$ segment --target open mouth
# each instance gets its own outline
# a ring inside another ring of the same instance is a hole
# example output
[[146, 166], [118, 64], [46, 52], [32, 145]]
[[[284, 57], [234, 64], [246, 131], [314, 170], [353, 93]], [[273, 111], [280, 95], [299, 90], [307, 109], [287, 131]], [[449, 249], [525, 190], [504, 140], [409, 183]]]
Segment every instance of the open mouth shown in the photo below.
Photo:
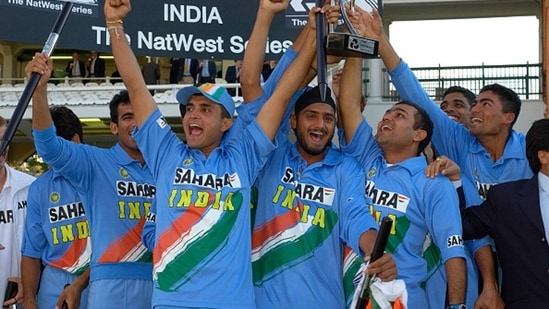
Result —
[[484, 122], [483, 121], [483, 119], [476, 117], [472, 117], [471, 120], [471, 124], [480, 123]]
[[203, 133], [203, 129], [197, 124], [190, 124], [189, 127], [189, 135], [192, 136], [198, 136], [202, 134]]
[[380, 131], [392, 131], [392, 127], [389, 125], [385, 124], [380, 127]]
[[448, 117], [453, 120], [456, 121], [460, 120], [458, 119], [460, 118], [456, 115], [452, 114], [448, 114]]
[[325, 135], [325, 133], [324, 132], [314, 131], [312, 132], [310, 132], [309, 136], [311, 137], [312, 141], [317, 142], [317, 143], [322, 142]]

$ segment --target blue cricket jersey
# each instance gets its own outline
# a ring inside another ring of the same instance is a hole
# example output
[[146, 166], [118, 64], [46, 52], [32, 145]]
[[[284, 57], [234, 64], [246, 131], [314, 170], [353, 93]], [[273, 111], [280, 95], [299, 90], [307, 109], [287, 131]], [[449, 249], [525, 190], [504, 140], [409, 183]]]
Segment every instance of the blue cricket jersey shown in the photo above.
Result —
[[93, 251], [91, 262], [90, 281], [102, 279], [134, 279], [151, 280], [152, 268], [152, 255], [142, 243], [141, 236], [145, 219], [155, 195], [154, 181], [148, 168], [132, 158], [117, 144], [111, 148], [105, 149], [83, 144], [76, 144], [55, 135], [54, 125], [44, 130], [32, 130], [38, 154], [58, 172], [70, 181], [82, 198], [92, 235], [91, 240]]
[[[377, 225], [365, 206], [366, 199], [362, 190], [364, 183], [364, 174], [358, 163], [353, 158], [343, 155], [337, 148], [329, 147], [325, 159], [308, 166], [299, 154], [295, 145], [286, 140], [285, 144], [275, 151], [257, 180], [256, 185], [258, 198], [252, 242], [252, 261], [257, 308], [301, 308], [312, 305], [317, 308], [343, 308], [345, 304], [342, 275], [343, 263], [343, 244], [347, 243], [355, 252], [361, 252], [359, 245], [360, 236], [369, 229], [377, 229]], [[294, 296], [299, 289], [299, 297]]]
[[384, 158], [382, 150], [377, 144], [372, 134], [372, 129], [363, 119], [349, 144], [342, 140], [342, 151], [356, 158], [366, 173], [366, 194], [371, 200], [370, 209], [377, 220], [387, 216], [394, 221], [386, 251], [392, 253], [398, 269], [398, 278], [405, 281], [408, 294], [408, 303], [416, 308], [428, 308], [428, 302], [423, 287], [428, 275], [428, 267], [427, 262], [423, 257], [423, 249], [426, 242], [432, 241], [440, 251], [441, 259], [444, 264], [450, 258], [465, 257], [462, 235], [461, 222], [457, 195], [455, 189], [449, 180], [443, 176], [438, 176], [433, 179], [425, 177], [426, 160], [422, 157], [414, 157], [395, 164], [388, 165]]
[[139, 129], [135, 131], [134, 136], [156, 181], [157, 188], [155, 221], [156, 225], [153, 256], [154, 260], [153, 278], [155, 287], [153, 294], [153, 306], [228, 308], [255, 308], [250, 257], [251, 240], [250, 213], [251, 186], [275, 146], [269, 140], [255, 121], [237, 138], [214, 149], [207, 158], [200, 150], [190, 148], [178, 138], [161, 115], [157, 108]]

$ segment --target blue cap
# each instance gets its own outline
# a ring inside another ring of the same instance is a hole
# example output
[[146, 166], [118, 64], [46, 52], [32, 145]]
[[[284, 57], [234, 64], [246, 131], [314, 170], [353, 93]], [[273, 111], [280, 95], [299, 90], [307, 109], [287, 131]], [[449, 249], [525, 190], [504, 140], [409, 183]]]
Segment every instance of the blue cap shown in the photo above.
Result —
[[221, 105], [228, 113], [231, 117], [234, 116], [235, 109], [235, 105], [234, 101], [225, 88], [209, 83], [205, 83], [198, 87], [194, 86], [191, 86], [180, 89], [176, 94], [176, 98], [179, 103], [185, 105], [187, 104], [190, 97], [195, 94], [201, 94], [210, 100], [216, 103]]

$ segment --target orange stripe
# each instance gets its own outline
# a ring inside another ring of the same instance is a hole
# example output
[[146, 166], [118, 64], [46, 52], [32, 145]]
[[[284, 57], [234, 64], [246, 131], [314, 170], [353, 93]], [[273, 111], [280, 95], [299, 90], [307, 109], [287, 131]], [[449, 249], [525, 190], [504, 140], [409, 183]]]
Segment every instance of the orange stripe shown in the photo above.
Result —
[[343, 257], [346, 257], [350, 252], [351, 254], [352, 250], [349, 246], [345, 245], [344, 244], [343, 253]]
[[255, 228], [252, 237], [252, 248], [256, 248], [262, 245], [268, 238], [289, 228], [295, 225], [299, 221], [301, 212], [299, 212], [294, 209], [275, 217], [271, 220], [267, 222], [262, 226]]
[[398, 297], [393, 304], [393, 309], [405, 309], [405, 307], [403, 303], [401, 302], [400, 297]]
[[[170, 228], [165, 231], [159, 236], [158, 241], [154, 249], [153, 256], [153, 260], [155, 264], [160, 260], [161, 254], [164, 250], [170, 246], [179, 239], [183, 237], [182, 234], [186, 234], [190, 231], [191, 227], [195, 225], [202, 217], [206, 211], [208, 207], [194, 207], [194, 203], [189, 206], [189, 208], [184, 213], [171, 224]], [[214, 194], [209, 194], [210, 198], [209, 197], [208, 206], [212, 202], [215, 196]]]
[[98, 261], [98, 263], [118, 262], [140, 242], [141, 242], [141, 236], [143, 228], [145, 222], [145, 218], [143, 216], [139, 221], [130, 231], [121, 237], [109, 246], [105, 251]]
[[[88, 238], [79, 239], [77, 238], [74, 240], [69, 248], [62, 257], [55, 261], [49, 263], [49, 265], [53, 267], [62, 269], [69, 266], [72, 266], [85, 249], [87, 244]], [[82, 222], [87, 221], [83, 220]]]

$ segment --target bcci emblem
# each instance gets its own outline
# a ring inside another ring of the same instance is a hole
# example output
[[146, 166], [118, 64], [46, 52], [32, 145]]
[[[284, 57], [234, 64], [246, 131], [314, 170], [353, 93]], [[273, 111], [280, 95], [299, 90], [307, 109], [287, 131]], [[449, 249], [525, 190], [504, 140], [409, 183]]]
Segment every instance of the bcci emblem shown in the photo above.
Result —
[[373, 168], [369, 171], [368, 172], [367, 174], [368, 178], [371, 178], [375, 176], [377, 172], [375, 167]]
[[50, 198], [49, 198], [51, 203], [55, 203], [59, 202], [60, 198], [60, 194], [57, 192], [53, 192], [50, 194]]
[[193, 164], [193, 162], [194, 162], [192, 158], [188, 158], [183, 161], [183, 166], [189, 166]]
[[124, 178], [129, 178], [129, 176], [130, 176], [128, 171], [126, 169], [122, 168], [120, 168], [119, 173], [120, 176]]

